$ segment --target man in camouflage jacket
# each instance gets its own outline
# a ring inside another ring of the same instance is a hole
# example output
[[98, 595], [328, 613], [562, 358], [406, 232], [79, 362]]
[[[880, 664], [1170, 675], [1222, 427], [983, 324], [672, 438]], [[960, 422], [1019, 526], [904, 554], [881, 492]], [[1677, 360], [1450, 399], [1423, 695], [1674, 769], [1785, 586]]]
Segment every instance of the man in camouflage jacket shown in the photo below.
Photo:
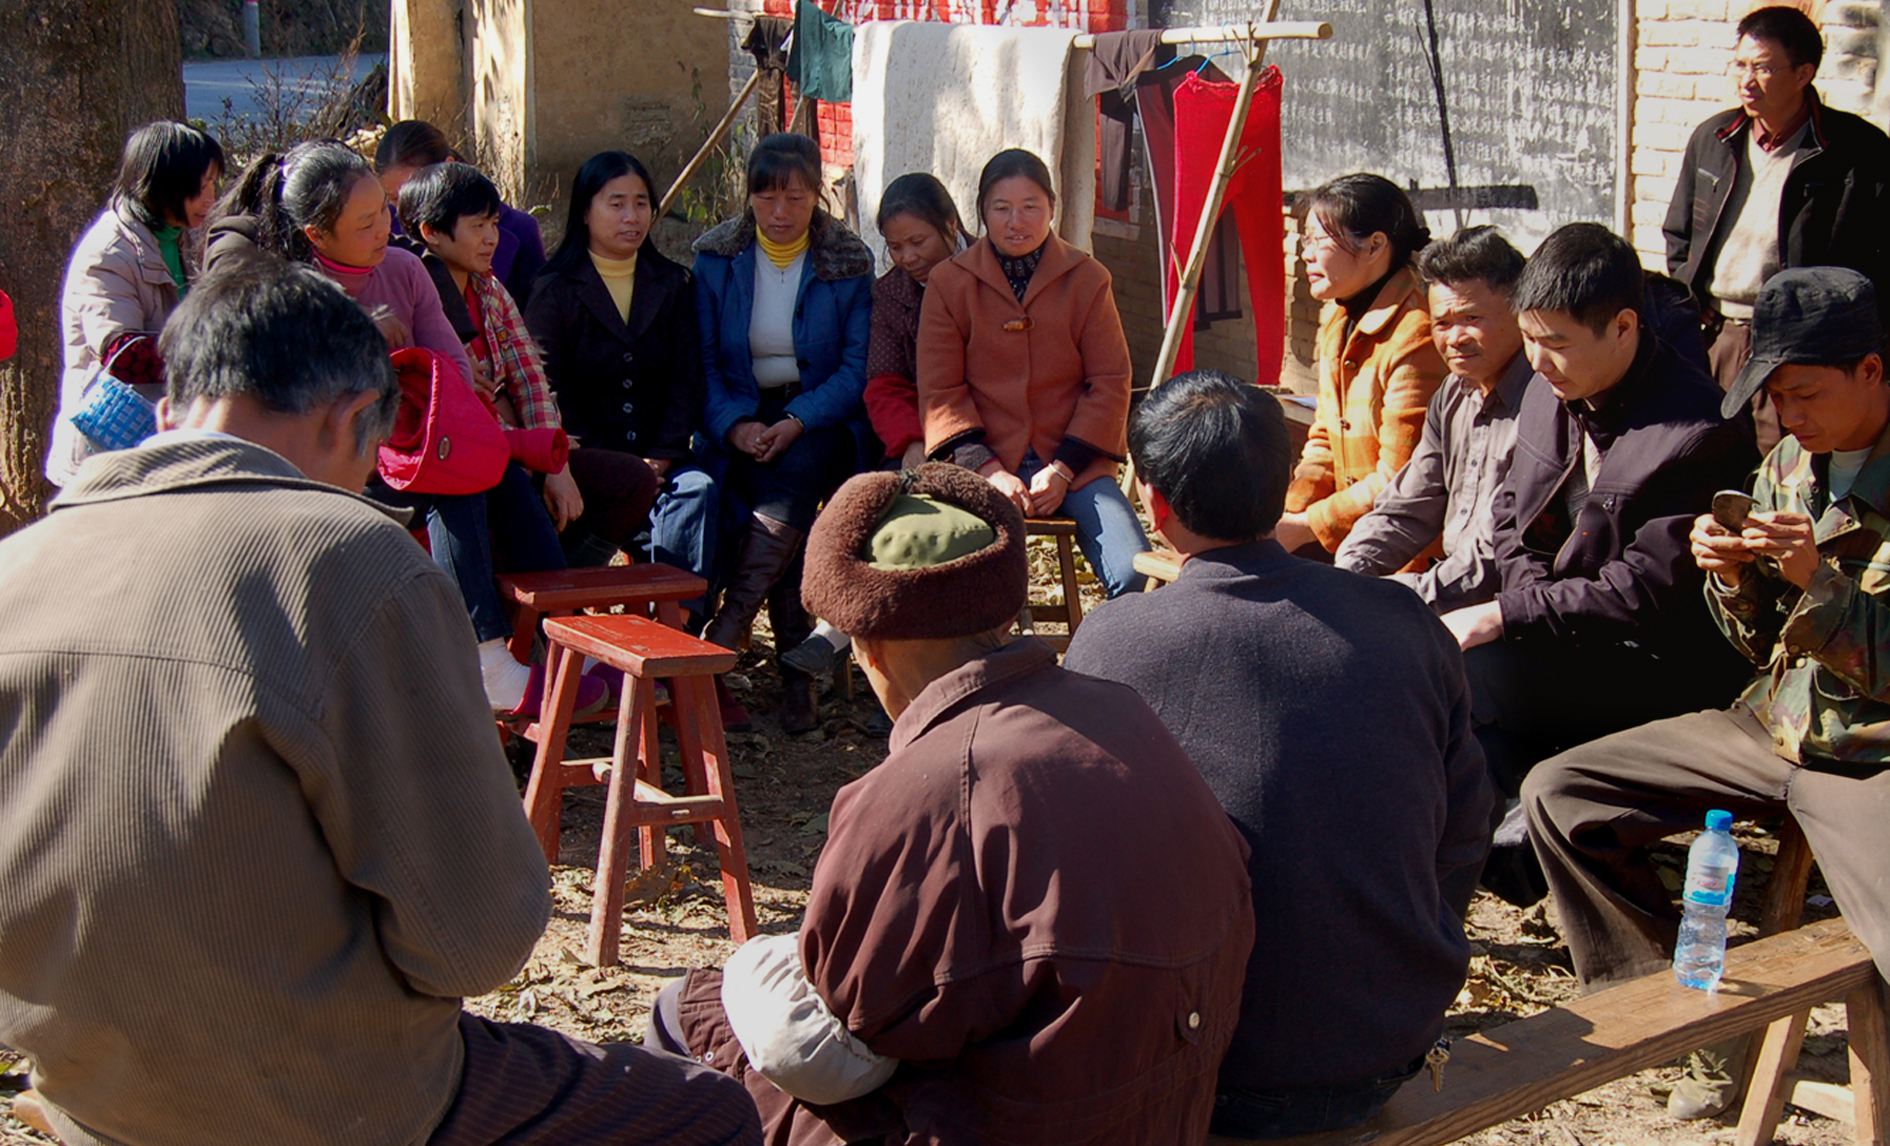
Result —
[[1543, 762], [1522, 787], [1533, 841], [1546, 873], [1579, 976], [1587, 987], [1656, 971], [1669, 960], [1678, 916], [1644, 849], [1666, 835], [1701, 825], [1708, 808], [1725, 808], [1741, 819], [1789, 811], [1803, 829], [1846, 920], [1890, 975], [1890, 394], [1881, 353], [1884, 337], [1873, 286], [1862, 274], [1837, 267], [1782, 271], [1763, 287], [1754, 317], [1754, 358], [1725, 400], [1731, 417], [1763, 386], [1787, 434], [1759, 468], [1749, 522], [1736, 531], [1702, 515], [1690, 535], [1695, 562], [1708, 574], [1707, 600], [1726, 636], [1762, 670], [1732, 707], [1658, 721], [1590, 743]]

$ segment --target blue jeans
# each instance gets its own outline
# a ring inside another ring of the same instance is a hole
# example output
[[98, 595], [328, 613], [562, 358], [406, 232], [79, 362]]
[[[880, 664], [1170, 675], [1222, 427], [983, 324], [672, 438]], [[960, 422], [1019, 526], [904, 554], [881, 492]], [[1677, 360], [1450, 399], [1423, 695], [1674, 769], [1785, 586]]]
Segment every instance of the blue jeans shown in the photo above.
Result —
[[1378, 1113], [1403, 1084], [1416, 1075], [1423, 1065], [1422, 1057], [1405, 1069], [1393, 1071], [1366, 1082], [1295, 1090], [1264, 1090], [1257, 1088], [1224, 1087], [1217, 1090], [1210, 1130], [1213, 1135], [1239, 1139], [1278, 1139], [1345, 1128], [1365, 1122]]
[[556, 531], [526, 469], [511, 462], [498, 484], [481, 494], [447, 496], [396, 492], [375, 479], [367, 492], [378, 501], [424, 513], [432, 559], [455, 581], [464, 600], [478, 641], [510, 636], [513, 630], [493, 579], [498, 572], [535, 572], [567, 568], [566, 559]]
[[[650, 560], [679, 568], [714, 581], [721, 495], [719, 486], [711, 476], [695, 466], [679, 462], [673, 465], [660, 489], [650, 515]], [[706, 604], [701, 598], [683, 603], [683, 608], [698, 618], [706, 617]]]
[[[1067, 493], [1055, 516], [1074, 519], [1079, 547], [1112, 598], [1144, 589], [1146, 578], [1132, 568], [1135, 555], [1151, 547], [1133, 508], [1115, 481], [1103, 476]], [[1044, 466], [1033, 450], [1026, 453], [1015, 475], [1028, 484]]]

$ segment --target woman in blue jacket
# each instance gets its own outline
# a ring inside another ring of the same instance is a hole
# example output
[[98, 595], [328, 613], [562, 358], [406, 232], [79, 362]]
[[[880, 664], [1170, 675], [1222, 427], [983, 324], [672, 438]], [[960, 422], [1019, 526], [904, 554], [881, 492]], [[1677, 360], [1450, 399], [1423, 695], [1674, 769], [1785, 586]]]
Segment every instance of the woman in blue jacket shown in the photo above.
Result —
[[[792, 648], [812, 630], [800, 600], [797, 556], [822, 501], [880, 453], [863, 406], [874, 262], [863, 242], [819, 208], [820, 156], [813, 139], [777, 133], [758, 142], [748, 163], [749, 210], [696, 241], [695, 277], [706, 389], [704, 430], [711, 466], [725, 473], [724, 500], [746, 510], [735, 567], [703, 637], [726, 648], [740, 648], [763, 602], [768, 602], [778, 650]], [[817, 726], [810, 676], [784, 665], [781, 722], [785, 731], [805, 731]], [[725, 721], [743, 717], [725, 706]]]

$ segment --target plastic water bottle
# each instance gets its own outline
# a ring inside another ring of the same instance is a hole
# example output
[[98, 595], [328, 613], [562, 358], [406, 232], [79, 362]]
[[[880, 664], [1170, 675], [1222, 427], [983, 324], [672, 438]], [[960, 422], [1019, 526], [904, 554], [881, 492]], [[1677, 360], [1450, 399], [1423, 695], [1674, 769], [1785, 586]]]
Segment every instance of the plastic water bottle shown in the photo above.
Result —
[[1727, 938], [1727, 918], [1732, 901], [1739, 856], [1738, 848], [1729, 831], [1733, 816], [1725, 810], [1711, 810], [1706, 817], [1706, 829], [1690, 847], [1683, 897], [1684, 913], [1677, 940], [1673, 965], [1676, 978], [1683, 986], [1709, 991], [1717, 988], [1722, 977]]

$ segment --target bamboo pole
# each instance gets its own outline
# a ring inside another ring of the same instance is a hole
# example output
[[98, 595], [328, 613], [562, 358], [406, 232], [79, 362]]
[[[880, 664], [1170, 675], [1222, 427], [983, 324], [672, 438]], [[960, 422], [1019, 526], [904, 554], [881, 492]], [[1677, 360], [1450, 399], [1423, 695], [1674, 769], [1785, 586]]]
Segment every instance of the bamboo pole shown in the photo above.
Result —
[[655, 219], [665, 218], [674, 201], [693, 178], [714, 150], [726, 136], [740, 112], [757, 88], [765, 69], [758, 67], [703, 145], [679, 174], [662, 199], [655, 214]]
[[[1176, 359], [1185, 322], [1191, 321], [1194, 303], [1209, 244], [1237, 164], [1241, 140], [1265, 56], [1268, 39], [1258, 31], [1277, 14], [1280, 0], [1268, 0], [1263, 24], [1250, 27], [1253, 34], [1245, 42], [1247, 64], [1220, 153], [1217, 167], [1178, 286], [1150, 384], [1151, 391], [1166, 381]], [[1135, 498], [1135, 467], [1132, 459], [1123, 469], [1120, 483], [1133, 502]]]

